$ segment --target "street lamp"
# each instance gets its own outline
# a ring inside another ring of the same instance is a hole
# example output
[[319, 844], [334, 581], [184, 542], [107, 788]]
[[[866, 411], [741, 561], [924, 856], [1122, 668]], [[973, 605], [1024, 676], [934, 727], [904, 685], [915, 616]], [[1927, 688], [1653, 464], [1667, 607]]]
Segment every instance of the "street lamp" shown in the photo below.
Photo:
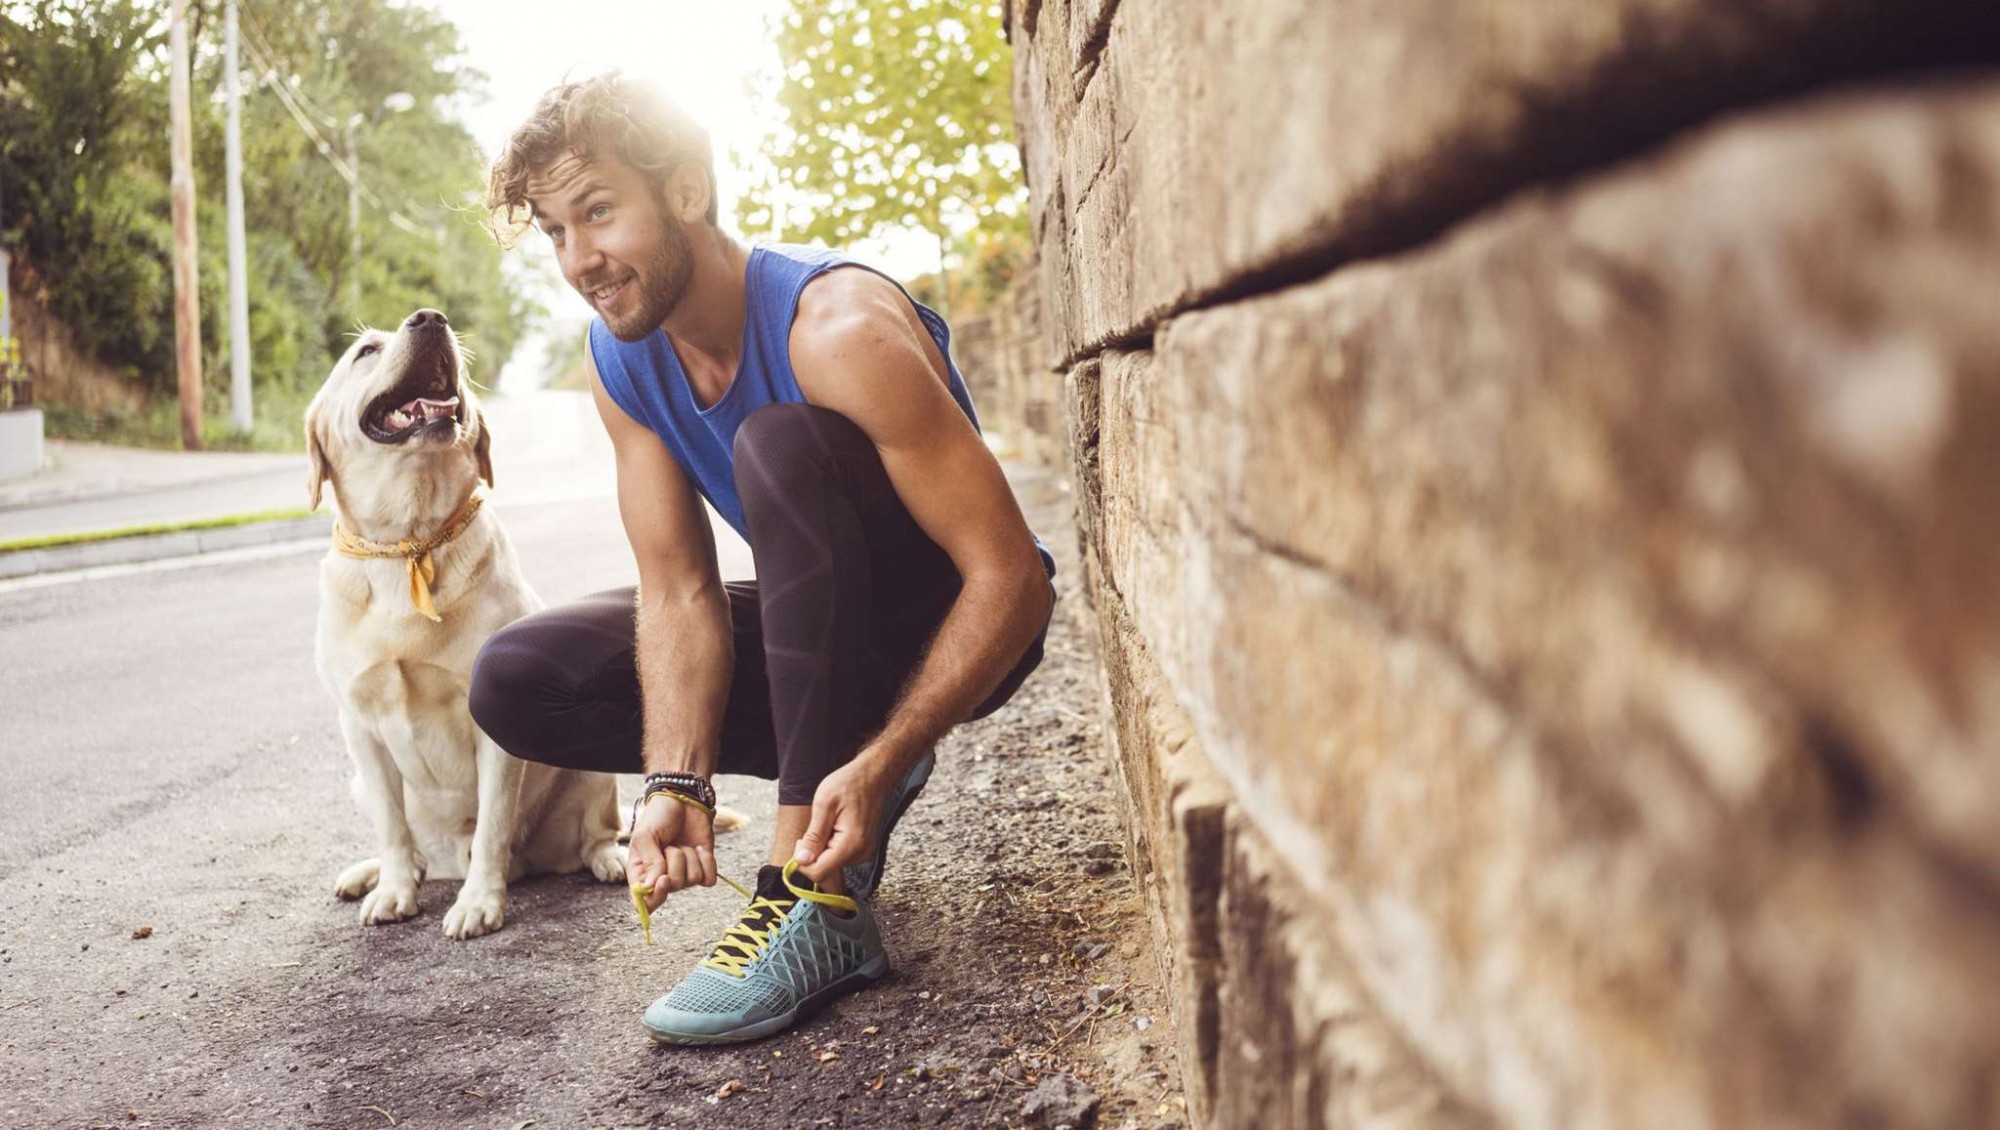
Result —
[[[361, 190], [360, 171], [355, 136], [356, 127], [368, 119], [368, 114], [357, 110], [346, 120], [344, 133], [347, 162], [350, 174], [349, 187], [350, 262], [348, 287], [350, 312], [358, 319], [360, 312], [360, 280], [361, 258], [360, 221]], [[405, 112], [417, 104], [414, 96], [405, 92], [397, 92], [384, 96], [379, 109], [393, 113]]]

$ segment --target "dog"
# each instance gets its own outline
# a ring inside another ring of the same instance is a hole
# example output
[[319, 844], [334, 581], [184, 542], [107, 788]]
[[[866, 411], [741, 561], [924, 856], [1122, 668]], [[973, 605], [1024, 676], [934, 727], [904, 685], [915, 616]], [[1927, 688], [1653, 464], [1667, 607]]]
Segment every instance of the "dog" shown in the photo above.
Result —
[[315, 657], [320, 678], [339, 704], [340, 727], [354, 768], [353, 794], [374, 828], [377, 853], [342, 870], [333, 887], [339, 899], [360, 901], [359, 920], [366, 926], [408, 919], [419, 911], [418, 884], [426, 877], [464, 880], [441, 926], [454, 939], [474, 938], [503, 928], [508, 882], [527, 875], [587, 870], [607, 884], [625, 880], [614, 778], [525, 762], [506, 753], [476, 727], [466, 700], [475, 656], [492, 632], [541, 607], [495, 514], [481, 506], [480, 481], [492, 486], [491, 436], [464, 374], [462, 351], [443, 314], [426, 308], [409, 315], [393, 333], [367, 329], [345, 351], [305, 412], [310, 506], [317, 511], [323, 487], [331, 487], [336, 503], [335, 544], [320, 565]]

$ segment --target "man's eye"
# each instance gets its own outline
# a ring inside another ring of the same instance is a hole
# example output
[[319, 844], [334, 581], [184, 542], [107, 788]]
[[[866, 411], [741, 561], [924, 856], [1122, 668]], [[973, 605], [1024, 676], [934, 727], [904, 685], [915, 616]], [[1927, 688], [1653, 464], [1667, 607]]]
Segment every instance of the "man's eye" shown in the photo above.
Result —
[[552, 226], [544, 229], [545, 233], [550, 240], [560, 240], [564, 229], [560, 226]]
[[599, 204], [592, 207], [589, 214], [592, 219], [597, 219], [608, 213], [610, 207], [605, 204]]
[[357, 354], [357, 360], [379, 352], [380, 346], [375, 343], [369, 343], [361, 347]]

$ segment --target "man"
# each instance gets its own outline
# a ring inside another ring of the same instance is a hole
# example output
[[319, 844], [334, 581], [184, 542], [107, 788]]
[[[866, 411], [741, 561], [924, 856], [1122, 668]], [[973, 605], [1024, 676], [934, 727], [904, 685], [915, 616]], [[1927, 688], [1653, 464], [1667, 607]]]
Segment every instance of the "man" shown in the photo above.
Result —
[[[639, 584], [520, 620], [489, 641], [476, 667], [470, 705], [482, 728], [513, 755], [568, 767], [650, 774], [631, 829], [629, 878], [655, 908], [679, 889], [715, 884], [710, 776], [723, 771], [778, 779], [779, 808], [770, 851], [745, 914], [685, 980], [646, 1010], [645, 1027], [665, 1043], [713, 1043], [757, 1038], [787, 1027], [805, 1010], [881, 976], [888, 968], [870, 906], [891, 828], [930, 774], [932, 746], [956, 723], [998, 709], [1039, 662], [1053, 600], [1053, 561], [1028, 528], [997, 464], [979, 437], [974, 409], [948, 353], [949, 328], [893, 281], [825, 250], [780, 246], [743, 247], [719, 229], [709, 139], [693, 121], [652, 92], [615, 73], [553, 89], [509, 141], [490, 178], [487, 206], [501, 224], [528, 217], [552, 243], [565, 278], [596, 309], [587, 348], [593, 394], [615, 448], [620, 511], [638, 566]], [[702, 498], [750, 542], [758, 580], [721, 583]]]

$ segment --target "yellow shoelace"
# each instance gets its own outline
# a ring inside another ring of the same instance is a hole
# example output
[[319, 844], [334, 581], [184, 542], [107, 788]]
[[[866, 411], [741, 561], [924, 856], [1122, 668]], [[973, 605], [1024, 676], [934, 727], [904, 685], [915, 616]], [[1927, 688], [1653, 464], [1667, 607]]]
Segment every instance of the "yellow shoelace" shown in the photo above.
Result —
[[[800, 898], [850, 913], [858, 911], [858, 904], [851, 898], [800, 887], [791, 881], [799, 861], [793, 859], [786, 862], [781, 873], [782, 882], [796, 898], [789, 900], [775, 900], [761, 897], [718, 872], [716, 877], [751, 901], [740, 920], [726, 930], [722, 939], [702, 964], [741, 979], [769, 942], [778, 922], [785, 917]], [[632, 885], [630, 889], [647, 946], [651, 944], [651, 912], [646, 901], [651, 892], [651, 887]], [[668, 796], [713, 817], [713, 810], [695, 799], [667, 791]]]

